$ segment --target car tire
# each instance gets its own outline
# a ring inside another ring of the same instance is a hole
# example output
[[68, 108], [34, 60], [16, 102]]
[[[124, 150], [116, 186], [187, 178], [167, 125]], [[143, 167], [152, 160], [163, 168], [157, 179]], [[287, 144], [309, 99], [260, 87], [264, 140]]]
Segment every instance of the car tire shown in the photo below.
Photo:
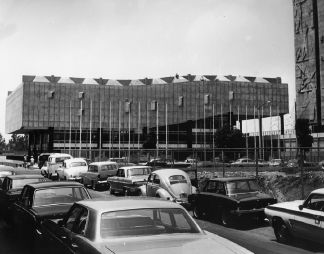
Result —
[[292, 237], [291, 234], [288, 229], [285, 223], [281, 220], [274, 226], [274, 232], [278, 242], [284, 244], [285, 244], [289, 243]]
[[85, 185], [84, 183], [84, 179], [82, 177], [80, 180], [80, 183], [84, 185], [84, 187], [87, 187], [86, 183]]
[[110, 191], [110, 195], [114, 195], [115, 194], [115, 190], [111, 188], [108, 190]]
[[52, 174], [50, 173], [48, 177], [48, 179], [53, 180], [52, 178]]
[[143, 196], [143, 194], [141, 190], [139, 189], [137, 193], [139, 197], [140, 196]]
[[223, 210], [221, 214], [221, 222], [224, 227], [232, 227], [236, 224], [237, 220], [237, 216], [234, 215], [230, 213], [230, 210]]
[[197, 204], [194, 204], [193, 207], [193, 217], [198, 219], [202, 217], [201, 211], [200, 210]]

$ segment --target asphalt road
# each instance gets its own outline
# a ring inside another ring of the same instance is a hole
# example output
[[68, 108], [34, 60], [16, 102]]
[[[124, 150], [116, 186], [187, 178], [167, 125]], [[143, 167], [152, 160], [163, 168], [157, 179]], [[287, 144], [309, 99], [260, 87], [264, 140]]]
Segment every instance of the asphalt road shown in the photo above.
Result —
[[[205, 230], [209, 231], [236, 243], [255, 253], [266, 254], [274, 253], [283, 254], [297, 254], [324, 253], [324, 245], [321, 245], [298, 239], [293, 242], [289, 245], [284, 245], [277, 242], [272, 228], [268, 226], [267, 221], [261, 222], [253, 220], [246, 220], [240, 224], [237, 228], [226, 228], [219, 224], [215, 218], [204, 218], [204, 220], [197, 220], [198, 224]], [[10, 230], [3, 221], [0, 220], [0, 253], [11, 254], [25, 254], [26, 250], [21, 242], [12, 235]], [[96, 198], [108, 196], [110, 195], [107, 190], [95, 191], [89, 189], [92, 198]]]

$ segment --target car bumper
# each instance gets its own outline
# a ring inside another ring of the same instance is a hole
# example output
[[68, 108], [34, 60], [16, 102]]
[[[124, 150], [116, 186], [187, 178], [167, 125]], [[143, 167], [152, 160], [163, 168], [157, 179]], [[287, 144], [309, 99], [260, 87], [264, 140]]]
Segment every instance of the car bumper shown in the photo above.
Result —
[[247, 214], [260, 213], [264, 212], [264, 208], [259, 208], [259, 209], [243, 210], [232, 210], [231, 213], [234, 214]]

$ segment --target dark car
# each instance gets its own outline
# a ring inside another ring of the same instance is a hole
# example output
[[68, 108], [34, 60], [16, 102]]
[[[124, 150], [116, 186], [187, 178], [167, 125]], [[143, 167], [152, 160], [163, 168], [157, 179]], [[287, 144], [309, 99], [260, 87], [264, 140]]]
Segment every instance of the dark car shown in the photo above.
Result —
[[265, 220], [264, 209], [268, 205], [277, 203], [277, 200], [266, 194], [261, 192], [257, 184], [255, 179], [244, 177], [232, 177], [230, 178], [217, 178], [208, 180], [206, 184], [202, 189], [202, 191], [196, 194], [189, 195], [188, 202], [193, 206], [193, 213], [196, 218], [202, 217], [204, 214], [209, 215], [219, 215], [224, 226], [234, 226], [239, 217], [253, 217]]
[[78, 201], [91, 198], [86, 188], [81, 183], [66, 181], [61, 181], [59, 182], [51, 182], [33, 183], [25, 185], [22, 191], [18, 201], [11, 206], [12, 214], [12, 227], [15, 233], [18, 235], [19, 239], [23, 239], [30, 248], [37, 250], [38, 245], [35, 243], [40, 243], [42, 240], [42, 231], [41, 222], [45, 219], [52, 219], [57, 220], [63, 218], [73, 204]]
[[10, 208], [13, 203], [18, 200], [19, 197], [24, 186], [25, 185], [30, 183], [39, 182], [43, 182], [47, 179], [40, 175], [9, 175], [11, 176], [6, 176], [3, 181], [0, 191], [0, 217], [5, 220], [9, 225], [11, 216], [11, 210]]

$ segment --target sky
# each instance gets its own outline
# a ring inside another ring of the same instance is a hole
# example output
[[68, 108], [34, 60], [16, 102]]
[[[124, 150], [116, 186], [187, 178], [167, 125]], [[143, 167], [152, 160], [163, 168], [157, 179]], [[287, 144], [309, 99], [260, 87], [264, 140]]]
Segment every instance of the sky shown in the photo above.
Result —
[[5, 135], [5, 110], [7, 93], [14, 90], [22, 81], [23, 75], [93, 78], [126, 79], [157, 78], [178, 75], [220, 75], [274, 77], [281, 77], [283, 83], [289, 83], [289, 94], [290, 108], [292, 108], [295, 98], [294, 38], [293, 7], [292, 0], [45, 0], [0, 0], [0, 120], [0, 133], [8, 139], [11, 135]]

